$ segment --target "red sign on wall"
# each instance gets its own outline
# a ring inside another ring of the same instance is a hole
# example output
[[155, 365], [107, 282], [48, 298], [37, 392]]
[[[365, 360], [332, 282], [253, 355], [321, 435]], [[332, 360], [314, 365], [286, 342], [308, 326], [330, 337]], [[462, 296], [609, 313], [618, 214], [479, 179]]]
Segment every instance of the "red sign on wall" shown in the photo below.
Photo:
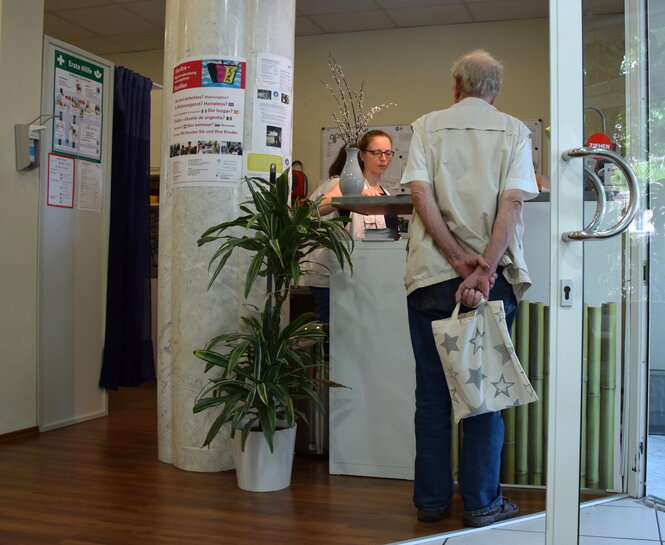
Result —
[[605, 134], [600, 132], [596, 132], [587, 138], [586, 146], [599, 148], [609, 150], [611, 151], [613, 147], [611, 139]]

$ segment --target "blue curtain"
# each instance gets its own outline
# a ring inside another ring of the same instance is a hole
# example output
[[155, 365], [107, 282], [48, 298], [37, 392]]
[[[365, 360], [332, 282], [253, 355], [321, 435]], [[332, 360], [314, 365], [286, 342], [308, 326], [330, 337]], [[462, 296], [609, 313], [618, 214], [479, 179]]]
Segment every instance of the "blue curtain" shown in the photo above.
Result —
[[141, 382], [155, 379], [155, 366], [151, 336], [150, 258], [149, 225], [150, 104], [151, 80], [123, 67], [115, 67], [113, 124], [108, 283], [105, 343], [100, 381], [100, 386], [114, 390], [121, 386], [138, 386]]

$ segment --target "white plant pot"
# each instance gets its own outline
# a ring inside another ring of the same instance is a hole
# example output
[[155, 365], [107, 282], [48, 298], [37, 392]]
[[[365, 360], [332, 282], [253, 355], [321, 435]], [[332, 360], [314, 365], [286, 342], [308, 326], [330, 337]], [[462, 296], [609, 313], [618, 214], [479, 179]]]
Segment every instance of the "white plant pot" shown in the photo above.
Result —
[[243, 490], [255, 492], [266, 492], [280, 490], [286, 488], [290, 485], [296, 433], [296, 426], [276, 431], [273, 440], [273, 452], [271, 453], [267, 442], [262, 432], [250, 432], [246, 442], [244, 453], [241, 449], [241, 432], [237, 431], [232, 441], [232, 448], [238, 486]]

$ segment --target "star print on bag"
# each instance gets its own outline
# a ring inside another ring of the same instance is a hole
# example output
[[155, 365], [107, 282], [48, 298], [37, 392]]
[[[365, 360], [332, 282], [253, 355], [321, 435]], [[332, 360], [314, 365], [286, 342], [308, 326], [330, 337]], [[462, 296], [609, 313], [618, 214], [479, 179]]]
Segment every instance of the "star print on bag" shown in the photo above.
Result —
[[469, 371], [470, 375], [468, 379], [465, 384], [473, 384], [481, 391], [481, 384], [483, 380], [488, 377], [482, 373], [482, 368], [477, 369], [470, 369]]
[[445, 339], [443, 343], [440, 345], [442, 346], [446, 349], [448, 354], [452, 351], [459, 351], [459, 349], [457, 345], [457, 339], [459, 338], [458, 336], [454, 337], [451, 337], [446, 334], [445, 335]]
[[451, 399], [453, 402], [457, 403], [459, 402], [456, 396], [456, 394], [457, 390], [453, 388], [449, 390], [449, 391]]
[[501, 344], [494, 346], [494, 349], [500, 353], [502, 360], [502, 365], [510, 361], [513, 353], [514, 353], [514, 348], [510, 347], [505, 344]]
[[432, 322], [432, 328], [448, 388], [456, 422], [463, 418], [496, 411], [537, 401], [537, 396], [519, 362], [507, 329], [502, 301], [482, 301], [476, 310], [459, 315], [459, 303], [450, 318]]
[[476, 329], [476, 333], [474, 337], [470, 340], [470, 342], [474, 347], [473, 352], [475, 355], [478, 350], [483, 350], [484, 348], [483, 343], [484, 331], [482, 334], [479, 329]]
[[471, 414], [468, 416], [473, 416], [483, 414], [489, 412], [491, 412], [488, 408], [485, 401], [483, 400], [478, 407], [470, 407]]
[[459, 374], [455, 369], [455, 368], [451, 366], [447, 369], [447, 373], [445, 374], [449, 374], [452, 378], [456, 378]]
[[492, 382], [492, 385], [496, 388], [496, 392], [494, 398], [501, 394], [506, 395], [504, 396], [510, 397], [508, 389], [516, 383], [506, 381], [504, 375], [502, 374], [499, 380], [500, 381]]

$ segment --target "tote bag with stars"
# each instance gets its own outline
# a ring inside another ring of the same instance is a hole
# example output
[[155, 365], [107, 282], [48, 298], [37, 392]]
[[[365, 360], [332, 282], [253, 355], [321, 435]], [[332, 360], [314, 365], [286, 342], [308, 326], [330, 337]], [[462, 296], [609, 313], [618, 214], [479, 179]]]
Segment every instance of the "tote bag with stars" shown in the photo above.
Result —
[[456, 423], [465, 418], [530, 403], [538, 399], [517, 357], [506, 325], [503, 302], [482, 300], [477, 309], [459, 315], [460, 306], [459, 302], [450, 318], [432, 322], [432, 329], [446, 379]]

